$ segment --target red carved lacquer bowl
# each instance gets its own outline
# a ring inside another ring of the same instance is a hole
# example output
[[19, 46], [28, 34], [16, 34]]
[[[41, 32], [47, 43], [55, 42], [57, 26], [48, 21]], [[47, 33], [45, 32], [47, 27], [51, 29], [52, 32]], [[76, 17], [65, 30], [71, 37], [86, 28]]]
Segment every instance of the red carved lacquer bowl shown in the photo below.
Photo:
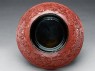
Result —
[[[82, 25], [80, 20], [76, 14], [67, 7], [61, 4], [56, 3], [52, 2], [47, 2], [35, 6], [31, 8], [24, 14], [20, 20], [19, 24], [17, 28], [16, 34], [16, 38], [18, 46], [18, 47], [20, 51], [27, 60], [32, 64], [38, 67], [46, 69], [56, 69], [64, 66], [72, 62], [76, 57], [79, 53], [82, 47], [84, 35], [83, 37], [83, 33], [84, 34]], [[52, 30], [50, 30], [54, 33], [53, 31], [55, 31], [56, 27], [59, 28], [57, 32], [55, 37], [58, 39], [52, 40], [53, 41], [52, 43], [50, 39], [50, 41], [45, 39], [46, 38], [51, 35], [53, 34], [51, 33], [47, 34], [46, 32], [47, 31], [46, 26], [46, 23], [47, 25], [49, 24], [48, 28], [50, 29], [55, 28]], [[64, 44], [62, 41], [62, 45], [58, 46], [59, 42], [57, 42], [60, 38], [60, 40], [63, 39], [62, 35], [63, 36], [65, 34], [66, 37], [63, 37], [65, 38], [66, 38]], [[64, 24], [62, 28], [62, 22], [61, 23], [57, 21], [58, 17], [60, 17], [61, 21], [63, 20], [65, 22], [65, 26], [67, 26], [67, 28], [65, 27], [64, 29]], [[38, 41], [46, 47], [44, 47], [39, 45], [35, 42], [38, 39], [39, 39]], [[55, 26], [52, 26], [51, 23], [54, 23]], [[44, 20], [43, 22], [42, 20], [43, 16], [45, 19]], [[45, 34], [49, 35], [47, 37], [43, 34]], [[36, 28], [35, 25], [35, 19], [36, 21]], [[40, 25], [39, 27], [38, 24], [40, 21]], [[37, 30], [36, 30], [37, 26], [38, 26], [38, 30]], [[35, 38], [35, 34], [36, 33], [37, 33], [36, 36]], [[56, 45], [57, 47], [56, 47], [52, 45]], [[59, 23], [60, 23], [60, 25], [56, 24]], [[46, 16], [49, 18], [45, 18]], [[48, 21], [50, 23], [47, 23]], [[43, 26], [44, 24], [45, 26]], [[36, 31], [35, 33], [35, 29]], [[46, 31], [44, 31], [45, 29]], [[36, 38], [37, 37], [38, 37], [37, 39]], [[55, 15], [57, 16], [54, 16]], [[39, 28], [40, 27], [40, 30]], [[43, 38], [42, 36], [43, 35]]]

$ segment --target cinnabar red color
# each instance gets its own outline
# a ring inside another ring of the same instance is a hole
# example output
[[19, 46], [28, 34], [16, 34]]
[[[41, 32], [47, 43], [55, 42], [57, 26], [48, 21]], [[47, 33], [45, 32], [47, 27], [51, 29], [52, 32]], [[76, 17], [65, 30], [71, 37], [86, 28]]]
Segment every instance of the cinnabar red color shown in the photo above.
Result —
[[[72, 62], [76, 57], [79, 53], [82, 47], [84, 37], [83, 33], [84, 34], [82, 25], [77, 15], [67, 7], [61, 4], [52, 2], [45, 2], [47, 3], [43, 3], [35, 6], [30, 9], [24, 14], [20, 20], [16, 33], [16, 38], [18, 46], [19, 49], [25, 58], [32, 64], [38, 67], [46, 69], [56, 69], [64, 66]], [[38, 49], [36, 47], [31, 41], [30, 38], [30, 28], [34, 20], [38, 18], [40, 16], [44, 14], [49, 14], [47, 13], [52, 13], [57, 15], [61, 17], [66, 23], [66, 24], [68, 27], [68, 38], [64, 46], [59, 51], [53, 52], [45, 52]]]

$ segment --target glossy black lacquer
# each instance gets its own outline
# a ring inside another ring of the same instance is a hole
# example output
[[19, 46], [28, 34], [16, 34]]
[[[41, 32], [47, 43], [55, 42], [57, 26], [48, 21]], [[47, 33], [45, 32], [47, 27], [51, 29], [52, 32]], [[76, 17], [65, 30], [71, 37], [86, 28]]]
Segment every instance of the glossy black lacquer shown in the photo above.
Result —
[[35, 44], [35, 46], [41, 50], [49, 52], [51, 52], [59, 50], [61, 48], [62, 48], [66, 41], [68, 36], [68, 29], [66, 24], [63, 19], [62, 19], [58, 16], [54, 14], [50, 13], [49, 14], [45, 14], [40, 16], [36, 19], [35, 20], [32, 24], [30, 30], [30, 37], [31, 41]]

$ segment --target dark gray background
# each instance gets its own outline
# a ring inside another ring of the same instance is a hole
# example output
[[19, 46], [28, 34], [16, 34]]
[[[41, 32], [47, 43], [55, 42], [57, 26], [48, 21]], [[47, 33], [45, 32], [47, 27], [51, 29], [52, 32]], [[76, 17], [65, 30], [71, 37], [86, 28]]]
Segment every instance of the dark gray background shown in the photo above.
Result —
[[37, 68], [33, 66], [25, 60], [26, 59], [22, 56], [17, 47], [16, 40], [16, 29], [20, 18], [28, 9], [37, 4], [48, 1], [54, 1], [60, 3], [61, 3], [67, 6], [75, 12], [80, 18], [83, 24], [85, 34], [84, 35], [84, 42], [83, 47], [80, 54], [79, 55], [70, 65], [64, 67], [57, 70], [55, 71], [95, 71], [95, 0], [0, 0], [0, 71], [45, 71], [45, 70], [38, 68]]

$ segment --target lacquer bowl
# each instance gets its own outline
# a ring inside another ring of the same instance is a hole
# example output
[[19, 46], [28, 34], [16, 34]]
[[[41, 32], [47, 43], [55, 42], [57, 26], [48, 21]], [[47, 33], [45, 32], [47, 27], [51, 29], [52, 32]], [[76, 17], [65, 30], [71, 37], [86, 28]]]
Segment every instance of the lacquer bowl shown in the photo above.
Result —
[[82, 47], [84, 35], [82, 24], [79, 18], [74, 12], [64, 5], [57, 3], [51, 2], [47, 2], [45, 3], [39, 4], [31, 8], [24, 14], [20, 20], [20, 21], [17, 28], [16, 34], [16, 38], [18, 46], [19, 49], [23, 56], [32, 64], [38, 67], [46, 69], [56, 69], [64, 66], [69, 64], [70, 63], [76, 58], [80, 51]]

